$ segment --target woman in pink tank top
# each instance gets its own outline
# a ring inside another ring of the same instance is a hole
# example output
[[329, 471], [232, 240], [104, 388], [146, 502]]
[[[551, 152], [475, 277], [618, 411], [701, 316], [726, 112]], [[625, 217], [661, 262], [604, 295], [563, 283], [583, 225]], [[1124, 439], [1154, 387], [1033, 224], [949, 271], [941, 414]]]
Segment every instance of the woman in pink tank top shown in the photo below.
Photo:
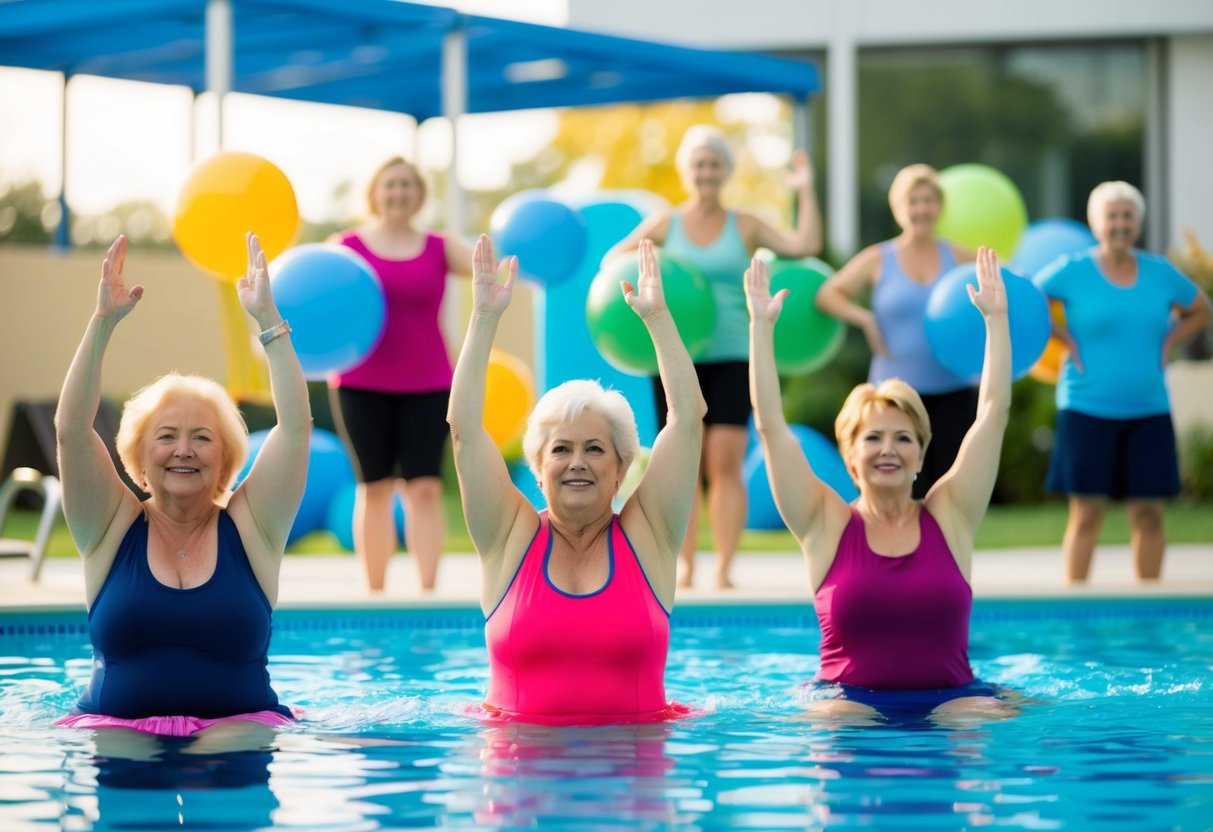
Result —
[[492, 717], [547, 724], [649, 723], [685, 714], [685, 709], [665, 700], [664, 674], [675, 585], [676, 555], [687, 527], [701, 446], [704, 404], [689, 357], [666, 305], [653, 244], [642, 243], [638, 285], [622, 284], [627, 302], [645, 323], [656, 350], [661, 375], [671, 393], [669, 422], [656, 438], [644, 477], [617, 515], [611, 505], [639, 446], [634, 414], [623, 396], [586, 379], [567, 382], [543, 395], [531, 414], [523, 443], [525, 455], [549, 505], [541, 515], [512, 483], [503, 457], [483, 425], [487, 363], [500, 317], [509, 305], [517, 272], [516, 257], [498, 266], [488, 236], [480, 236], [473, 257], [473, 313], [454, 374], [448, 415], [466, 522], [481, 563], [481, 598], [490, 663], [490, 684], [483, 710]]
[[[993, 491], [1011, 397], [1010, 347], [1006, 294], [996, 255], [984, 246], [977, 255], [978, 291], [970, 290], [970, 298], [985, 320], [987, 336], [977, 415], [952, 466], [920, 501], [911, 492], [932, 433], [919, 394], [899, 378], [855, 387], [837, 417], [835, 428], [840, 452], [861, 494], [850, 506], [815, 475], [784, 419], [773, 351], [773, 331], [788, 290], [772, 295], [766, 265], [755, 258], [744, 279], [751, 318], [751, 395], [777, 507], [805, 554], [822, 636], [820, 681], [836, 684], [830, 691], [842, 698], [812, 702], [811, 715], [867, 721], [890, 706], [925, 705], [933, 720], [975, 711], [991, 716], [1005, 716], [1006, 707], [990, 686], [975, 682], [968, 660], [968, 623], [972, 599], [969, 577], [975, 535]], [[890, 698], [886, 691], [905, 692]]]

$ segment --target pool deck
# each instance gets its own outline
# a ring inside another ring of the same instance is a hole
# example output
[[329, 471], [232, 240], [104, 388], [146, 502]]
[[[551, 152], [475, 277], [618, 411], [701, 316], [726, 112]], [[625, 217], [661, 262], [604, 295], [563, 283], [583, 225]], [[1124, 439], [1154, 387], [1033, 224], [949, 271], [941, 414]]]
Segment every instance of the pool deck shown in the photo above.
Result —
[[[1064, 582], [1060, 552], [1055, 548], [982, 550], [975, 554], [972, 582], [976, 598], [1180, 597], [1213, 599], [1213, 544], [1174, 544], [1168, 547], [1161, 581], [1141, 585], [1133, 577], [1132, 558], [1128, 545], [1101, 546], [1096, 553], [1089, 583], [1072, 587]], [[287, 556], [282, 570], [279, 608], [354, 607], [469, 607], [478, 604], [479, 584], [478, 566], [474, 555], [459, 553], [443, 556], [437, 590], [428, 596], [420, 593], [414, 563], [405, 555], [395, 555], [389, 569], [388, 587], [383, 593], [371, 593], [363, 587], [360, 566], [352, 554]], [[709, 588], [714, 556], [701, 552], [697, 565], [696, 588], [678, 591], [678, 604], [806, 603], [809, 599], [803, 560], [797, 553], [777, 552], [739, 552], [733, 569], [736, 589], [724, 591]], [[83, 610], [83, 573], [76, 559], [54, 558], [44, 561], [41, 579], [36, 584], [29, 579], [31, 564], [26, 558], [0, 558], [0, 610]]]

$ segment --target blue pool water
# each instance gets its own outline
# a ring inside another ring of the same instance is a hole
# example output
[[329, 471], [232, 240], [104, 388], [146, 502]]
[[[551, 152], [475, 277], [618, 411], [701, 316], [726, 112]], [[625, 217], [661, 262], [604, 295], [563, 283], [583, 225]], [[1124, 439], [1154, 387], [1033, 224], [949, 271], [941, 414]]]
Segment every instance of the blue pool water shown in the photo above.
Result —
[[482, 829], [873, 829], [1213, 830], [1213, 600], [1143, 601], [1085, 599], [1071, 602], [978, 602], [974, 612], [971, 656], [979, 676], [1027, 696], [1020, 715], [1006, 721], [947, 726], [920, 723], [855, 727], [822, 726], [797, 718], [813, 694], [803, 683], [815, 673], [817, 632], [807, 607], [684, 608], [676, 612], [667, 681], [670, 696], [707, 711], [698, 718], [661, 726], [564, 729], [484, 725], [464, 715], [486, 689], [487, 673], [480, 616], [474, 611], [279, 612], [270, 666], [281, 699], [306, 710], [306, 720], [281, 733], [268, 751], [191, 753], [179, 742], [120, 751], [96, 747], [91, 733], [48, 726], [72, 705], [90, 667], [82, 615], [0, 614], [0, 830], [290, 829], [365, 830], [412, 827]]

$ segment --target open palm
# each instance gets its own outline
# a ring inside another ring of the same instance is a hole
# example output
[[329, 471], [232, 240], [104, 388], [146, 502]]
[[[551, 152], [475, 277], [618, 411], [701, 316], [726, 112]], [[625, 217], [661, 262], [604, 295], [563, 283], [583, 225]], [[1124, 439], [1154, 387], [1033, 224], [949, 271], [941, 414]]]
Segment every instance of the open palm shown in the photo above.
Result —
[[98, 292], [97, 315], [103, 318], [112, 318], [117, 321], [125, 317], [134, 307], [143, 295], [144, 289], [142, 285], [135, 285], [128, 290], [124, 284], [123, 271], [127, 247], [127, 239], [120, 235], [107, 252], [103, 264], [103, 272]]
[[483, 234], [478, 238], [473, 251], [473, 305], [475, 311], [487, 312], [500, 314], [509, 306], [518, 269], [517, 257], [509, 257], [501, 265], [505, 266], [506, 274], [504, 282], [499, 280], [500, 267], [495, 258], [491, 239]]
[[659, 263], [655, 246], [651, 240], [645, 239], [640, 242], [638, 250], [639, 275], [636, 287], [626, 281], [620, 281], [626, 302], [643, 320], [667, 309]]
[[790, 291], [785, 288], [772, 296], [770, 289], [770, 277], [768, 268], [765, 262], [756, 257], [751, 260], [750, 268], [746, 270], [744, 277], [747, 305], [752, 319], [758, 321], [767, 321], [773, 324], [778, 320], [784, 301]]

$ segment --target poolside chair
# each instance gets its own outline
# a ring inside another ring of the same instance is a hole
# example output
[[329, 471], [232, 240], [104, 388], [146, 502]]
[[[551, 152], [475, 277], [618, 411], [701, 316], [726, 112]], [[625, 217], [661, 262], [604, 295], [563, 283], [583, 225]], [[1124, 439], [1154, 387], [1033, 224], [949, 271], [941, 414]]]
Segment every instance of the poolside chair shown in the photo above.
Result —
[[20, 467], [15, 469], [0, 487], [0, 533], [2, 535], [8, 512], [20, 493], [30, 492], [41, 497], [43, 502], [40, 520], [33, 541], [10, 538], [0, 538], [0, 557], [28, 557], [32, 559], [31, 581], [38, 581], [50, 534], [61, 509], [61, 487], [58, 479], [52, 475], [42, 473], [32, 468]]

